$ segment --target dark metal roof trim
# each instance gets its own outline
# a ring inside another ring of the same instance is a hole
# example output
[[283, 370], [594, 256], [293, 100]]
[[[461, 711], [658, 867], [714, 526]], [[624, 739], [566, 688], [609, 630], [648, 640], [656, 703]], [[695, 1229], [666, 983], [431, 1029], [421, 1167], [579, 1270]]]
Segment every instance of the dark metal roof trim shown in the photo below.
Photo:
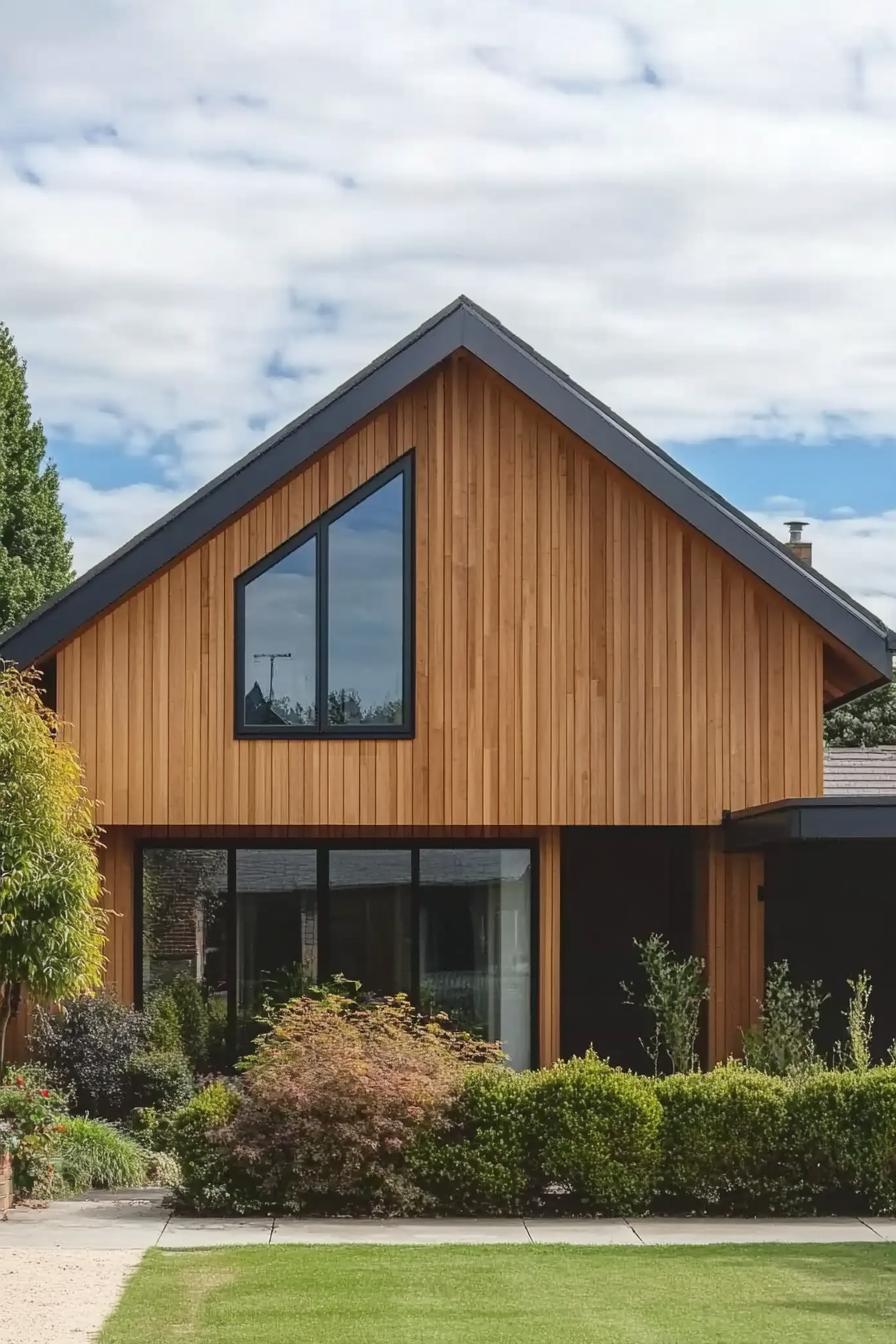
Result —
[[891, 794], [856, 797], [835, 796], [787, 799], [729, 814], [725, 820], [725, 848], [734, 851], [760, 850], [775, 844], [833, 840], [896, 840], [896, 796]]
[[255, 449], [70, 585], [0, 638], [0, 657], [26, 665], [36, 660], [235, 515], [322, 448], [461, 347], [461, 307], [458, 300]]
[[892, 657], [887, 648], [887, 627], [830, 581], [795, 560], [785, 546], [686, 470], [548, 362], [506, 332], [485, 315], [477, 314], [478, 322], [465, 325], [465, 346], [688, 522], [783, 595], [889, 679], [892, 674]]
[[471, 301], [463, 295], [406, 338], [137, 537], [64, 590], [0, 640], [0, 656], [25, 664], [34, 661], [233, 516], [318, 451], [461, 347], [467, 349], [621, 469], [670, 508], [797, 606], [887, 679], [892, 675], [891, 645], [896, 639], [879, 620], [829, 581], [797, 562], [777, 541]]

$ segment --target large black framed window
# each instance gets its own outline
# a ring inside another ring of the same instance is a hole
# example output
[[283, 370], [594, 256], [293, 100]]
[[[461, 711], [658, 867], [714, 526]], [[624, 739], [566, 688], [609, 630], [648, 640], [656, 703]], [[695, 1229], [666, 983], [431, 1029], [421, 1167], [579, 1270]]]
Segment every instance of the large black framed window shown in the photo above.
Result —
[[399, 737], [413, 734], [413, 453], [409, 453], [357, 489], [235, 580], [235, 730], [238, 737]]
[[259, 1029], [258, 1014], [270, 994], [281, 1000], [341, 973], [375, 994], [406, 993], [426, 1011], [445, 1011], [454, 1023], [483, 1038], [501, 1041], [512, 1065], [530, 1067], [534, 1044], [537, 902], [534, 848], [518, 841], [445, 841], [421, 844], [410, 841], [335, 841], [318, 844], [285, 841], [236, 843], [147, 842], [140, 849], [136, 883], [137, 911], [136, 980], [144, 1003], [183, 976], [197, 982], [220, 1023], [226, 1022], [231, 1061], [244, 1051]]

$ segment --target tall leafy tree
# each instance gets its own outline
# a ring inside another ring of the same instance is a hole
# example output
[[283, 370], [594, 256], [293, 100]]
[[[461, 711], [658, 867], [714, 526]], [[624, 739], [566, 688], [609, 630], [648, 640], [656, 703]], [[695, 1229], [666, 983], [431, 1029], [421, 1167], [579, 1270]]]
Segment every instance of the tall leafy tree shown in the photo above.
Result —
[[50, 1002], [95, 989], [102, 981], [106, 915], [102, 907], [102, 889], [97, 846], [98, 836], [78, 757], [60, 733], [56, 716], [42, 704], [33, 675], [0, 662], [0, 1082], [5, 1063], [7, 1029], [26, 988], [36, 997]]
[[67, 537], [65, 520], [59, 501], [59, 479], [56, 467], [45, 459], [46, 441], [41, 422], [33, 420], [27, 392], [26, 365], [18, 354], [9, 329], [0, 322], [0, 632], [14, 624], [72, 579], [71, 542]]
[[857, 698], [841, 707], [828, 712], [825, 717], [824, 733], [826, 746], [835, 747], [868, 747], [896, 745], [896, 683], [891, 683]]

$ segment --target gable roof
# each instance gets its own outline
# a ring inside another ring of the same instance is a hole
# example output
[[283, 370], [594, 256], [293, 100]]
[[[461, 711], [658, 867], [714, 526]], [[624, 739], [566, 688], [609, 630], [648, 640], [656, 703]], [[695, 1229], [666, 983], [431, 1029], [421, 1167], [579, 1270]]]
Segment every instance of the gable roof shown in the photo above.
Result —
[[781, 544], [469, 299], [461, 296], [376, 360], [57, 595], [0, 638], [0, 657], [24, 664], [34, 662], [217, 528], [382, 404], [458, 350], [467, 350], [504, 378], [806, 614], [878, 672], [881, 680], [890, 679], [896, 637], [882, 622], [827, 579], [800, 564]]
[[858, 748], [826, 748], [824, 754], [824, 796], [847, 796], [852, 797], [896, 795], [896, 745]]

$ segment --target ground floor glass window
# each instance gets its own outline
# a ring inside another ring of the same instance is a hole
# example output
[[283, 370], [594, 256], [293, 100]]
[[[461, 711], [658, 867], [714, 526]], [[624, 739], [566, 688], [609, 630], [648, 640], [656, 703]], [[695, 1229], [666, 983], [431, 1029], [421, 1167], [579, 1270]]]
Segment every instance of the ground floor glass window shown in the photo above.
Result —
[[501, 1041], [513, 1065], [526, 1068], [532, 1061], [532, 855], [529, 847], [435, 846], [370, 846], [335, 844], [300, 847], [273, 846], [208, 848], [145, 846], [142, 855], [142, 988], [145, 1002], [181, 976], [197, 982], [217, 1019], [225, 1021], [234, 1054], [245, 1047], [266, 1004], [281, 1001], [339, 972], [378, 994], [405, 992], [428, 1011], [446, 1011], [453, 1021], [483, 1038]]

